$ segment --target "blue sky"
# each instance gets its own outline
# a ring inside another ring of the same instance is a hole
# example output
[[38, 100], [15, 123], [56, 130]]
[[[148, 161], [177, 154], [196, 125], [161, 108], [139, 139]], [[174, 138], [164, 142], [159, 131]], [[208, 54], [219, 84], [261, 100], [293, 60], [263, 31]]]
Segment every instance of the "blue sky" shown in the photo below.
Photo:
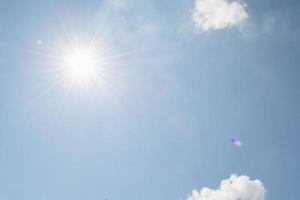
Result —
[[[218, 18], [203, 25], [203, 18], [194, 19], [193, 14], [198, 10], [194, 3], [199, 1], [201, 10], [208, 0], [169, 1], [165, 0], [144, 1], [128, 0], [77, 0], [29, 1], [2, 0], [0, 18], [0, 71], [0, 89], [1, 93], [0, 108], [0, 199], [15, 200], [97, 200], [101, 199], [116, 200], [131, 200], [135, 199], [152, 200], [187, 200], [194, 188], [201, 193], [201, 188], [206, 187], [217, 189], [221, 181], [233, 174], [249, 176], [251, 180], [259, 179], [266, 191], [266, 199], [278, 200], [287, 199], [300, 199], [298, 185], [300, 164], [298, 160], [300, 140], [299, 135], [300, 128], [299, 57], [300, 5], [298, 1], [256, 0], [235, 2], [242, 7], [238, 11], [227, 8], [221, 12], [227, 16], [234, 11], [233, 18]], [[68, 33], [88, 36], [101, 29], [97, 38], [108, 50], [105, 56], [110, 60], [104, 67], [103, 77], [98, 86], [79, 94], [76, 85], [67, 90], [68, 85], [57, 81], [55, 68], [57, 64], [51, 56], [56, 55], [60, 56], [59, 49], [68, 43]], [[233, 136], [244, 142], [241, 147], [231, 146], [230, 141]], [[210, 200], [193, 196], [191, 200]], [[205, 16], [216, 17], [208, 11]], [[221, 188], [217, 193], [225, 192]], [[223, 0], [211, 2], [228, 2]], [[219, 27], [217, 21], [224, 25]]]

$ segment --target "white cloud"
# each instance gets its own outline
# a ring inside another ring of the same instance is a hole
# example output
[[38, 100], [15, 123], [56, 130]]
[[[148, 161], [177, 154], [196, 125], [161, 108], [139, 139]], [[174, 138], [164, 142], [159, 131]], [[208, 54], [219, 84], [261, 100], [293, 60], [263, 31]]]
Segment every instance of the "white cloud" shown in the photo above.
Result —
[[252, 180], [247, 176], [243, 176], [231, 175], [229, 179], [223, 180], [220, 185], [219, 189], [216, 190], [205, 187], [199, 192], [195, 190], [193, 191], [191, 196], [187, 199], [190, 200], [264, 200], [266, 191], [264, 187], [262, 182], [259, 180]]
[[237, 0], [195, 0], [195, 7], [193, 11], [193, 19], [197, 27], [202, 31], [207, 31], [211, 29], [222, 29], [228, 27], [236, 26], [240, 26], [248, 16], [246, 9], [246, 4], [241, 1]]

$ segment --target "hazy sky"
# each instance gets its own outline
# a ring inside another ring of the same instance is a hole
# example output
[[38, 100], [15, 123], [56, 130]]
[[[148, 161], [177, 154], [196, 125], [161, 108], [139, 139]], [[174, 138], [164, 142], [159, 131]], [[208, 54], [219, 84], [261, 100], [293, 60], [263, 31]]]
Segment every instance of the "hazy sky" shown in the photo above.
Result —
[[[300, 127], [300, 77], [300, 38], [300, 2], [295, 0], [247, 0], [239, 1], [215, 0], [145, 0], [141, 1], [133, 0], [0, 0], [0, 7], [0, 90], [1, 94], [0, 103], [0, 199], [11, 200], [106, 200], [206, 200], [217, 199], [236, 200], [240, 198], [256, 200], [300, 199], [299, 183]], [[64, 46], [81, 41], [91, 41], [96, 32], [95, 47], [106, 50], [100, 59], [106, 59], [101, 77], [82, 92], [77, 86], [62, 78], [57, 69]], [[231, 138], [238, 138], [243, 144], [239, 147], [231, 144]]]

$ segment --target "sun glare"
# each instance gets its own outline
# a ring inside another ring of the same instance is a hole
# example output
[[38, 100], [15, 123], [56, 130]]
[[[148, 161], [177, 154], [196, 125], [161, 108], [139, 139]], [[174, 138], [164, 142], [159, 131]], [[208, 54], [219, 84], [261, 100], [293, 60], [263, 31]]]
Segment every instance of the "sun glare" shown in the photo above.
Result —
[[87, 48], [76, 48], [78, 49], [73, 49], [65, 55], [64, 61], [66, 72], [66, 74], [71, 81], [82, 83], [80, 84], [86, 83], [91, 81], [95, 78], [97, 71], [97, 61], [95, 53], [91, 50]]
[[78, 84], [82, 86], [86, 86], [92, 82], [97, 78], [97, 74], [99, 73], [99, 56], [96, 51], [90, 48], [84, 47], [78, 47], [74, 48], [74, 47], [67, 50], [66, 51], [62, 57], [64, 73], [65, 78], [75, 84]]
[[46, 69], [49, 76], [53, 84], [48, 88], [54, 88], [58, 86], [64, 91], [66, 95], [73, 94], [85, 94], [101, 90], [107, 89], [107, 87], [112, 87], [113, 83], [110, 82], [114, 72], [114, 67], [119, 56], [124, 54], [114, 54], [115, 48], [106, 42], [111, 40], [105, 35], [99, 35], [101, 34], [98, 30], [94, 32], [92, 31], [70, 31], [73, 29], [64, 28], [64, 35], [58, 37], [47, 41], [48, 42], [43, 41], [43, 46], [40, 45], [35, 52], [43, 56], [43, 61], [48, 67]]

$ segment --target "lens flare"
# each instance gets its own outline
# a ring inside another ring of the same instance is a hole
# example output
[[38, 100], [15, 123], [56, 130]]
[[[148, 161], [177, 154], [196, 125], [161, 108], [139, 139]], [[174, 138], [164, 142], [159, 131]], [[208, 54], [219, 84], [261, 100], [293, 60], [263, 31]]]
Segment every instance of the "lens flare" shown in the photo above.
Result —
[[240, 147], [242, 146], [242, 142], [239, 140], [235, 138], [232, 138], [231, 140], [231, 144], [235, 146]]

